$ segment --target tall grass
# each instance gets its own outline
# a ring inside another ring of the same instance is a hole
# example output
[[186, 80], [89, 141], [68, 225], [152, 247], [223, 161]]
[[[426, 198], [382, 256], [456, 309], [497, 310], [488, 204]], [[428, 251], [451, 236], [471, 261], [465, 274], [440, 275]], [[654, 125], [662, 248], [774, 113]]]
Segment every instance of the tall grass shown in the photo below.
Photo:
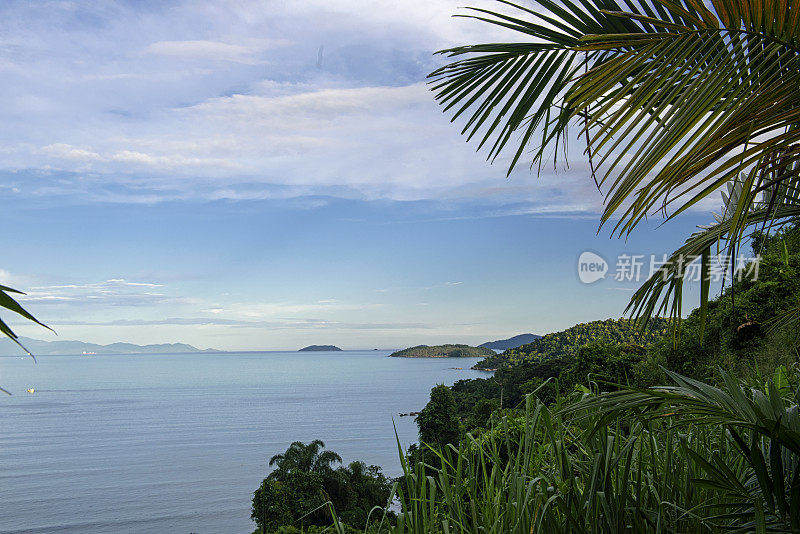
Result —
[[625, 390], [597, 395], [589, 392], [561, 398], [549, 408], [529, 395], [523, 413], [501, 417], [491, 430], [479, 435], [468, 434], [458, 447], [428, 451], [429, 462], [411, 465], [401, 451], [404, 474], [394, 490], [402, 510], [395, 522], [384, 521], [377, 530], [392, 533], [551, 533], [800, 532], [800, 422], [797, 374], [781, 371], [761, 385], [739, 383], [727, 375], [719, 388], [673, 375], [674, 386], [643, 391]]

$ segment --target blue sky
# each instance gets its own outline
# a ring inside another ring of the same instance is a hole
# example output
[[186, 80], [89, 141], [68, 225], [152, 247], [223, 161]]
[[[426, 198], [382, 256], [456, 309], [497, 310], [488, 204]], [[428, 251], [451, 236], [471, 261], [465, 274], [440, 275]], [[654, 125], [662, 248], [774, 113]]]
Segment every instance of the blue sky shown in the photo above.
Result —
[[[423, 343], [456, 342], [476, 343], [524, 332], [547, 333], [581, 321], [620, 316], [635, 285], [605, 280], [589, 286], [579, 283], [575, 265], [580, 252], [591, 249], [610, 259], [620, 252], [659, 254], [673, 250], [695, 226], [710, 218], [700, 211], [657, 229], [655, 223], [623, 242], [597, 229], [602, 199], [588, 175], [578, 142], [572, 143], [569, 166], [549, 167], [539, 176], [523, 167], [507, 179], [503, 160], [489, 166], [440, 111], [425, 84], [425, 76], [443, 61], [431, 53], [452, 45], [514, 38], [497, 29], [451, 17], [461, 3], [449, 0], [357, 2], [351, 1], [258, 2], [254, 1], [120, 2], [10, 2], [0, 4], [0, 213], [5, 237], [0, 282], [29, 292], [24, 304], [66, 340], [149, 343], [180, 341], [220, 349], [292, 349], [312, 343], [332, 343], [347, 348], [398, 347]], [[13, 322], [20, 334], [45, 339], [58, 338], [28, 324]]]

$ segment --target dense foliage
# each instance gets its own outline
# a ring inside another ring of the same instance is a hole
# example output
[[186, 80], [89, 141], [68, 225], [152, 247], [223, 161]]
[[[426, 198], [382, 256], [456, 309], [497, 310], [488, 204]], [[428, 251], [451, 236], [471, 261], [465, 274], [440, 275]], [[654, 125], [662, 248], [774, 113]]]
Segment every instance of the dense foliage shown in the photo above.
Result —
[[405, 483], [398, 487], [403, 511], [395, 525], [387, 525], [386, 532], [608, 533], [637, 532], [800, 532], [800, 417], [796, 408], [800, 399], [800, 375], [781, 369], [768, 380], [746, 384], [728, 376], [719, 389], [672, 374], [673, 387], [647, 391], [622, 391], [599, 394], [582, 392], [560, 397], [549, 407], [530, 396], [522, 413], [501, 417], [491, 431], [478, 436], [468, 435], [457, 447], [440, 451], [434, 465], [405, 464]]
[[461, 380], [455, 383], [452, 388], [460, 417], [468, 430], [489, 425], [491, 413], [501, 408], [512, 409], [524, 404], [525, 396], [532, 393], [545, 402], [552, 402], [557, 394], [570, 392], [577, 386], [593, 382], [605, 390], [616, 388], [611, 384], [622, 384], [636, 386], [652, 385], [661, 374], [644, 347], [633, 344], [615, 344], [594, 342], [582, 346], [565, 356], [526, 362], [498, 369], [493, 376], [482, 379]]
[[391, 532], [448, 532], [448, 525], [457, 525], [459, 531], [523, 532], [800, 532], [800, 359], [797, 352], [797, 324], [778, 320], [800, 305], [800, 228], [795, 225], [767, 235], [758, 233], [752, 236], [753, 251], [762, 255], [758, 280], [734, 277], [734, 283], [709, 303], [704, 328], [698, 309], [681, 322], [678, 339], [661, 326], [662, 337], [647, 345], [596, 341], [501, 367], [492, 378], [459, 381], [452, 387], [463, 434], [457, 446], [435, 447], [410, 455], [403, 482], [398, 489], [404, 512]]
[[800, 309], [800, 229], [795, 225], [776, 232], [770, 236], [757, 233], [752, 240], [753, 255], [761, 254], [757, 280], [735, 277], [734, 283], [718, 297], [709, 301], [704, 329], [700, 309], [696, 309], [681, 323], [676, 344], [672, 338], [662, 340], [653, 347], [654, 358], [667, 368], [694, 378], [715, 380], [719, 368], [728, 369], [738, 376], [746, 376], [754, 372], [768, 373], [780, 364], [791, 364], [795, 357], [794, 346], [797, 336], [797, 324], [791, 320], [781, 328], [781, 319], [794, 310]]
[[622, 318], [593, 321], [575, 325], [563, 331], [548, 334], [532, 342], [499, 354], [491, 355], [474, 366], [481, 369], [495, 369], [524, 362], [534, 362], [552, 358], [570, 357], [581, 346], [591, 342], [615, 344], [625, 343], [647, 345], [662, 337], [667, 330], [667, 321], [663, 319], [655, 319], [643, 333], [633, 320]]
[[459, 423], [455, 400], [451, 391], [447, 386], [437, 385], [431, 390], [430, 399], [426, 406], [416, 417], [420, 441], [425, 444], [441, 449], [457, 444], [459, 439]]
[[384, 508], [388, 502], [391, 490], [391, 483], [377, 466], [370, 466], [358, 461], [334, 469], [333, 465], [342, 461], [340, 456], [334, 452], [324, 450], [324, 443], [318, 439], [308, 444], [293, 442], [285, 453], [273, 456], [268, 465], [277, 467], [262, 482], [259, 488], [254, 492], [251, 517], [257, 526], [256, 534], [305, 531], [316, 526], [322, 527], [329, 526], [334, 519], [332, 509], [340, 521], [353, 527], [364, 528], [370, 521], [383, 516], [382, 512], [371, 518], [370, 513], [375, 507]]
[[[457, 381], [452, 387], [460, 419], [467, 430], [488, 426], [492, 412], [500, 408], [516, 408], [524, 402], [525, 395], [532, 393], [548, 404], [558, 393], [567, 394], [579, 386], [593, 383], [603, 391], [614, 389], [613, 383], [644, 388], [666, 380], [662, 367], [692, 378], [715, 381], [719, 379], [719, 369], [724, 368], [737, 377], [747, 377], [753, 374], [768, 374], [781, 365], [789, 367], [798, 359], [792, 346], [798, 331], [791, 321], [781, 328], [777, 320], [800, 305], [800, 229], [794, 226], [776, 232], [770, 237], [757, 233], [752, 240], [753, 253], [761, 256], [758, 280], [734, 277], [733, 283], [709, 303], [704, 326], [699, 308], [681, 322], [676, 339], [664, 320], [653, 323], [645, 336], [638, 338], [633, 321], [598, 321], [577, 326], [542, 338], [532, 343], [496, 356], [504, 363], [490, 378]], [[633, 338], [650, 343], [648, 345], [632, 343]]]
[[430, 455], [429, 450], [442, 450], [458, 444], [461, 433], [461, 425], [453, 392], [446, 386], [441, 384], [432, 388], [429, 401], [419, 413], [415, 419], [418, 429], [420, 445], [413, 444], [408, 451], [408, 456], [411, 462], [425, 462]]
[[462, 357], [478, 357], [487, 356], [495, 354], [493, 350], [482, 347], [474, 347], [462, 344], [446, 344], [442, 345], [432, 346], [422, 345], [413, 347], [394, 352], [389, 357], [429, 358]]

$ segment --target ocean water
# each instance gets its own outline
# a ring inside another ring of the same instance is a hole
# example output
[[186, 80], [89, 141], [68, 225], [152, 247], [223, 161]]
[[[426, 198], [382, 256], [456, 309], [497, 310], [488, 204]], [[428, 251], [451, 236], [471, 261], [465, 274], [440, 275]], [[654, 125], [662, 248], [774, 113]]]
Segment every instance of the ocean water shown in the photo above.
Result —
[[63, 356], [41, 356], [37, 365], [28, 358], [0, 357], [0, 384], [15, 395], [0, 395], [0, 533], [198, 533], [249, 533], [255, 528], [249, 517], [252, 493], [268, 472], [267, 461], [272, 455], [284, 451], [291, 441], [321, 439], [347, 462], [358, 459], [383, 467], [385, 474], [396, 476], [400, 471], [394, 424], [404, 448], [417, 439], [413, 417], [398, 417], [398, 413], [421, 410], [433, 385], [487, 375], [469, 369], [476, 359], [421, 359], [387, 358], [388, 351], [357, 351], [332, 353], [292, 352]]

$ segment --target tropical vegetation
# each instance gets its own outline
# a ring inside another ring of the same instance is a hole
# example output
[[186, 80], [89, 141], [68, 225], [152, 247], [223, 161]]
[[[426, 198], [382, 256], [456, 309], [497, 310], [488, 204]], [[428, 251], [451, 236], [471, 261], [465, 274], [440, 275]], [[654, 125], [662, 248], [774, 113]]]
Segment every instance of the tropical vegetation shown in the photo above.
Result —
[[[800, 224], [776, 233], [753, 235], [752, 244], [763, 252], [758, 280], [738, 278], [708, 303], [704, 336], [698, 308], [682, 321], [678, 343], [665, 325], [647, 346], [607, 334], [607, 328], [596, 328], [597, 338], [573, 336], [579, 344], [504, 365], [489, 378], [460, 381], [451, 387], [434, 386], [428, 403], [417, 417], [420, 443], [400, 453], [404, 473], [391, 487], [401, 511], [394, 517], [387, 506], [373, 510], [367, 532], [659, 532], [800, 532], [800, 361], [797, 324], [780, 320], [791, 307], [800, 282]], [[326, 518], [336, 531], [345, 532], [354, 524], [341, 519], [333, 500], [318, 496], [316, 501], [297, 499], [307, 511], [326, 502], [333, 508], [318, 520], [321, 525]], [[601, 325], [631, 324], [613, 321]]]
[[[384, 509], [389, 501], [392, 485], [377, 466], [368, 466], [359, 460], [334, 469], [334, 464], [342, 464], [342, 458], [335, 452], [326, 449], [322, 440], [315, 440], [307, 444], [298, 441], [291, 444], [285, 452], [273, 456], [269, 461], [269, 467], [276, 467], [263, 481], [254, 493], [251, 517], [257, 526], [255, 534], [284, 533], [323, 530], [336, 518], [343, 530], [345, 524], [362, 529], [383, 518], [385, 514]], [[371, 514], [377, 506], [379, 513]]]
[[[765, 252], [758, 281], [739, 280], [709, 303], [705, 336], [699, 336], [699, 309], [682, 322], [680, 342], [676, 345], [671, 331], [648, 346], [593, 341], [550, 358], [508, 365], [498, 371], [493, 379], [466, 381], [452, 386], [453, 400], [437, 385], [425, 410], [438, 414], [434, 427], [419, 419], [421, 445], [402, 455], [404, 474], [394, 489], [403, 510], [394, 521], [383, 521], [381, 532], [509, 532], [513, 533], [590, 532], [800, 532], [800, 358], [794, 344], [798, 336], [796, 325], [776, 322], [791, 304], [800, 271], [800, 226], [777, 234], [754, 236], [753, 243]], [[519, 404], [490, 405], [483, 424], [477, 424], [477, 413], [462, 410], [466, 383], [487, 389], [507, 379], [506, 392], [518, 387]], [[452, 415], [455, 407], [460, 438], [454, 443]], [[678, 365], [683, 374], [671, 370]]]
[[466, 357], [483, 357], [495, 354], [493, 350], [483, 347], [474, 347], [463, 344], [445, 344], [434, 346], [421, 345], [393, 352], [389, 357], [426, 358], [443, 358]]
[[588, 390], [559, 397], [549, 406], [530, 395], [521, 414], [502, 416], [489, 432], [479, 435], [468, 434], [458, 446], [435, 451], [437, 461], [405, 465], [404, 483], [397, 487], [403, 511], [386, 532], [495, 532], [511, 533], [610, 532], [800, 532], [800, 461], [798, 405], [799, 374], [780, 368], [773, 377], [744, 383], [729, 376], [719, 388], [671, 374], [674, 385], [653, 390], [626, 390], [598, 395]]
[[699, 308], [681, 322], [679, 339], [675, 340], [664, 319], [651, 321], [647, 331], [641, 335], [631, 320], [600, 321], [579, 325], [541, 338], [528, 345], [512, 349], [478, 363], [503, 365], [491, 377], [458, 381], [452, 387], [459, 417], [467, 430], [487, 426], [491, 413], [500, 408], [515, 408], [524, 404], [525, 396], [533, 392], [547, 404], [558, 394], [567, 394], [579, 386], [592, 382], [605, 391], [618, 384], [642, 388], [664, 383], [667, 378], [664, 368], [695, 379], [716, 382], [720, 379], [719, 369], [726, 369], [736, 378], [747, 378], [755, 373], [765, 375], [782, 365], [790, 368], [797, 359], [795, 344], [797, 328], [782, 326], [779, 321], [793, 306], [800, 287], [800, 229], [793, 228], [768, 236], [755, 236], [753, 245], [762, 251], [758, 280], [738, 279], [709, 302], [704, 326]]
[[590, 342], [596, 342], [616, 344], [624, 343], [648, 345], [654, 341], [662, 338], [668, 327], [666, 320], [659, 318], [654, 319], [643, 332], [634, 321], [624, 318], [616, 319], [609, 319], [577, 324], [562, 331], [547, 334], [529, 343], [514, 349], [510, 349], [498, 354], [494, 354], [478, 362], [474, 367], [480, 369], [495, 369], [525, 362], [531, 362], [570, 355], [579, 347]]

